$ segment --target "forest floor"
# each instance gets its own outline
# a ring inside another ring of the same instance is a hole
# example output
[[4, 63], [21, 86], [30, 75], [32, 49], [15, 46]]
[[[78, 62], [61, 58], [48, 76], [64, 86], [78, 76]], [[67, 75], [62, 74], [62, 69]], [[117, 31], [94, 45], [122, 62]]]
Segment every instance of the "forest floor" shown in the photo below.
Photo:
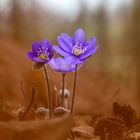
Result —
[[[65, 140], [67, 137], [67, 140], [136, 140], [140, 140], [139, 112], [139, 108], [137, 98], [137, 96], [131, 91], [121, 82], [116, 80], [112, 80], [112, 78], [100, 68], [94, 67], [95, 66], [90, 67], [87, 65], [79, 70], [78, 75], [79, 73], [78, 79], [76, 96], [75, 115], [71, 117], [67, 114], [63, 116], [59, 117], [54, 117], [54, 119], [49, 120], [46, 116], [42, 118], [37, 112], [37, 108], [41, 106], [47, 107], [46, 99], [45, 86], [42, 71], [33, 71], [31, 67], [32, 63], [27, 59], [26, 54], [27, 50], [29, 50], [30, 46], [22, 45], [9, 40], [0, 40], [0, 44], [1, 48], [0, 53], [0, 65], [1, 63], [0, 72], [0, 140], [23, 140], [27, 139], [34, 140]], [[61, 87], [60, 81], [61, 79], [61, 75], [51, 71], [49, 67], [48, 69], [50, 74], [52, 94], [55, 96]], [[33, 82], [37, 82], [37, 92], [34, 99], [34, 103], [29, 106], [29, 102], [32, 96], [30, 93], [32, 88]], [[70, 92], [72, 91], [73, 83], [73, 74], [70, 74], [66, 77], [68, 81], [66, 85]], [[24, 89], [25, 95], [23, 92], [22, 88]], [[59, 103], [55, 105], [59, 107]]]

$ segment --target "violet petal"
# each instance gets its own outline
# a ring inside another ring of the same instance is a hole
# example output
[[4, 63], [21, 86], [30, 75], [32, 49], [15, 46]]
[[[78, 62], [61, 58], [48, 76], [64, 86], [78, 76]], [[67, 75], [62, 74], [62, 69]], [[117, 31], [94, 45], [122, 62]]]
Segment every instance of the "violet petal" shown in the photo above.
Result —
[[86, 40], [85, 34], [83, 30], [81, 29], [77, 29], [74, 34], [73, 39], [74, 37], [74, 42], [76, 43], [77, 42], [84, 43]]
[[[73, 41], [71, 37], [67, 34], [66, 33], [62, 33], [58, 38], [58, 43], [60, 39], [61, 42], [59, 44], [61, 43], [62, 45], [63, 46], [59, 45], [63, 48], [61, 49], [63, 49], [68, 52], [70, 52], [73, 46]], [[67, 45], [67, 47], [64, 46]], [[64, 49], [64, 47], [65, 47], [65, 48]]]
[[94, 53], [95, 52], [97, 48], [93, 47], [91, 48], [84, 53], [85, 54], [80, 55], [79, 59], [80, 57], [80, 60], [84, 60]]
[[64, 57], [71, 55], [70, 54], [61, 49], [59, 46], [53, 46], [54, 50], [60, 55]]
[[32, 43], [32, 51], [36, 53], [38, 52], [39, 48], [41, 48], [41, 44], [40, 46], [39, 42], [35, 41]]
[[36, 55], [32, 52], [28, 52], [26, 53], [29, 59], [33, 61], [34, 61], [34, 57], [36, 57]]

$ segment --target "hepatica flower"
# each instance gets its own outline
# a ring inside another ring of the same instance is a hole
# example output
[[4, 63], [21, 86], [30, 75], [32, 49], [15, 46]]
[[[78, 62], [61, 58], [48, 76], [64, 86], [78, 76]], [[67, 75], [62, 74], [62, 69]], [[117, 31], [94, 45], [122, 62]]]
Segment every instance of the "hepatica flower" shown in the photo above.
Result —
[[51, 45], [47, 39], [45, 39], [40, 42], [42, 43], [40, 43], [36, 41], [32, 43], [32, 51], [28, 52], [27, 55], [29, 58], [31, 60], [38, 63], [43, 63], [43, 64], [47, 63], [52, 59], [53, 55], [53, 50]]
[[27, 55], [31, 61], [32, 60], [34, 62], [33, 65], [33, 69], [39, 69], [43, 68], [44, 72], [44, 78], [46, 82], [47, 88], [48, 106], [49, 110], [49, 116], [51, 119], [52, 115], [52, 110], [53, 112], [52, 105], [52, 95], [50, 91], [50, 87], [48, 75], [47, 69], [45, 65], [47, 63], [52, 59], [53, 55], [53, 51], [52, 47], [50, 43], [47, 39], [44, 39], [40, 42], [42, 43], [40, 43], [36, 41], [32, 43], [32, 51], [28, 52], [27, 51]]
[[[59, 58], [54, 59], [56, 58], [52, 58], [50, 62], [48, 63], [55, 71], [64, 73], [73, 72], [75, 71], [75, 66], [76, 66], [74, 62], [73, 63], [72, 59], [66, 58], [57, 57]], [[82, 65], [82, 63], [78, 65], [78, 70]]]
[[57, 39], [60, 46], [61, 47], [57, 46], [54, 46], [54, 50], [60, 55], [64, 57], [72, 57], [70, 58], [74, 60], [72, 61], [74, 61], [78, 64], [84, 61], [96, 51], [97, 47], [95, 46], [96, 40], [93, 36], [88, 43], [86, 40], [86, 39], [84, 31], [81, 29], [77, 29], [74, 34], [73, 37], [70, 37], [68, 34], [64, 33], [60, 34]]

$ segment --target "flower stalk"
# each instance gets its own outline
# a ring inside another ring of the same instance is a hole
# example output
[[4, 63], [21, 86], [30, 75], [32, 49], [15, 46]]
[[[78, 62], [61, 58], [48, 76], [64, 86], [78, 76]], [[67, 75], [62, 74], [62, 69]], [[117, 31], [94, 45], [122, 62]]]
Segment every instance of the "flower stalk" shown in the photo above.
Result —
[[49, 115], [50, 118], [52, 118], [53, 114], [52, 101], [52, 96], [50, 90], [50, 86], [49, 81], [48, 74], [46, 66], [44, 66], [44, 74], [47, 87], [47, 94], [48, 98], [47, 96], [48, 101]]
[[64, 96], [65, 84], [65, 79], [66, 73], [62, 73], [62, 107], [64, 107]]
[[75, 103], [76, 91], [77, 79], [78, 69], [78, 65], [77, 63], [75, 69], [74, 82], [73, 89], [72, 100], [70, 114], [72, 115], [74, 112]]

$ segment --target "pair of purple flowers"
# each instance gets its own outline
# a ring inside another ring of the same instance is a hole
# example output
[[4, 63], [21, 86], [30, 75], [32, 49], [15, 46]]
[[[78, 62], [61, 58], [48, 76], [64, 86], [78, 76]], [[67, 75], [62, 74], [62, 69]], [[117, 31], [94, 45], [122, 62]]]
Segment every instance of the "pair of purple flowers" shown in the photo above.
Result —
[[[35, 69], [44, 68], [44, 74], [46, 82], [47, 87], [48, 99], [49, 115], [51, 119], [53, 116], [53, 111], [52, 102], [53, 98], [51, 93], [50, 91], [50, 87], [49, 80], [46, 67], [45, 68], [45, 64], [49, 64], [54, 70], [62, 73], [62, 106], [64, 109], [65, 83], [65, 74], [69, 72], [75, 72], [74, 78], [74, 82], [73, 89], [71, 105], [70, 110], [70, 114], [74, 114], [75, 98], [76, 87], [77, 75], [77, 71], [82, 65], [89, 56], [90, 56], [96, 51], [97, 47], [95, 46], [96, 40], [93, 36], [88, 43], [86, 40], [86, 39], [84, 31], [81, 29], [77, 29], [72, 37], [65, 33], [60, 34], [57, 39], [59, 46], [52, 46], [48, 40], [46, 39], [42, 40], [41, 43], [35, 41], [32, 45], [32, 51], [28, 52], [27, 55], [34, 63], [33, 64], [33, 68]], [[60, 57], [55, 58], [54, 55], [54, 51], [56, 51], [59, 56], [60, 54]]]
[[[27, 55], [29, 58], [30, 59], [36, 63], [43, 64], [43, 65], [48, 64], [55, 70], [59, 72], [65, 73], [70, 72], [74, 72], [77, 65], [79, 69], [80, 68], [85, 60], [90, 56], [96, 51], [97, 47], [95, 46], [96, 40], [93, 36], [88, 43], [86, 40], [86, 39], [84, 31], [81, 29], [77, 29], [74, 34], [73, 37], [71, 37], [67, 34], [65, 33], [61, 33], [57, 38], [57, 40], [59, 44], [59, 46], [52, 46], [48, 40], [46, 39], [42, 40], [41, 43], [37, 42], [38, 41], [33, 42], [32, 47], [32, 51], [28, 52]], [[54, 58], [54, 57], [54, 50], [62, 57]]]

